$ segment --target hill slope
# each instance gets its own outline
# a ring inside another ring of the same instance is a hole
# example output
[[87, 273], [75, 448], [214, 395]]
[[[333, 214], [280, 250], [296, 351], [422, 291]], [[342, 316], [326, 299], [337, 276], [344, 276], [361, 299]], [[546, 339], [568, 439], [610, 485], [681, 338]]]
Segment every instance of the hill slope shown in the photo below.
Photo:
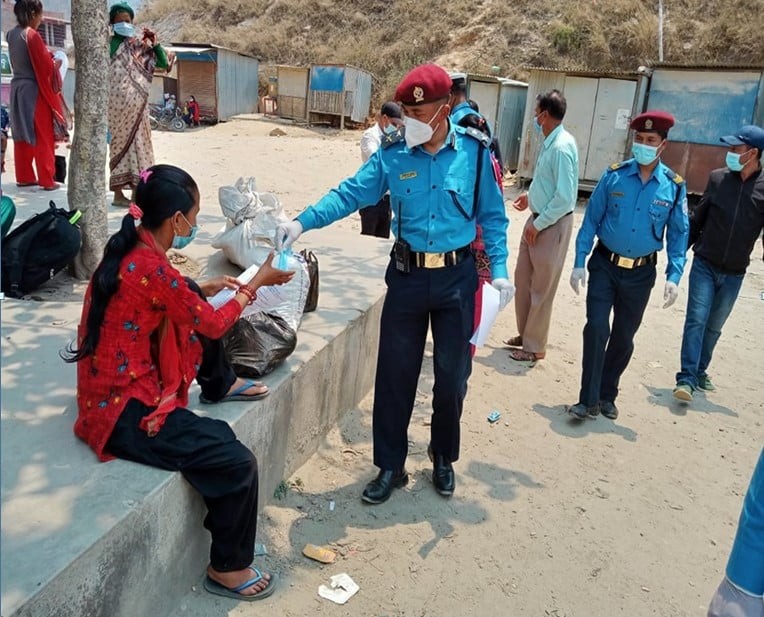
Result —
[[[201, 0], [191, 3], [180, 0], [153, 0], [138, 17], [140, 22], [151, 21], [165, 40], [210, 41], [259, 56], [265, 63], [304, 64], [312, 62], [350, 63], [374, 73], [377, 97], [388, 96], [401, 74], [417, 63], [435, 60], [449, 68], [488, 73], [494, 66], [500, 75], [524, 79], [526, 66], [580, 67], [635, 70], [639, 65], [657, 62], [658, 0], [489, 0], [428, 2], [420, 0], [359, 0], [340, 2], [329, 0]], [[764, 12], [762, 0], [664, 0], [664, 61], [678, 63], [764, 64]]]

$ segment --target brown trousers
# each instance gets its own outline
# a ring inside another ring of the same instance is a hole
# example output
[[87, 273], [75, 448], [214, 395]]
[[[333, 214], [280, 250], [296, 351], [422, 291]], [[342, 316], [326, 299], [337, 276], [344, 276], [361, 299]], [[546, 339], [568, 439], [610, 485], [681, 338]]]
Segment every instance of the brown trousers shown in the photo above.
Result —
[[[516, 287], [515, 308], [518, 332], [522, 338], [524, 351], [536, 353], [544, 353], [546, 348], [554, 299], [573, 229], [573, 215], [566, 215], [538, 234], [534, 246], [529, 246], [523, 237], [521, 241], [515, 269], [515, 283]], [[526, 226], [532, 224], [533, 215], [526, 222]]]

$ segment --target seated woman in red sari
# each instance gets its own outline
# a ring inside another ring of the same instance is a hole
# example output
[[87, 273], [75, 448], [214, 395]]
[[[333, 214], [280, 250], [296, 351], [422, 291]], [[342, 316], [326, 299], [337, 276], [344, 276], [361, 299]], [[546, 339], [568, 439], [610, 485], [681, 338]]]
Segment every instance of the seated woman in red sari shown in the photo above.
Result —
[[140, 170], [153, 166], [154, 160], [148, 112], [149, 94], [155, 68], [170, 71], [173, 62], [162, 46], [157, 43], [155, 34], [145, 27], [139, 37], [133, 24], [134, 11], [126, 2], [120, 2], [110, 7], [109, 17], [113, 35], [110, 40], [110, 80], [108, 118], [111, 138], [109, 164], [110, 174], [109, 187], [114, 193], [113, 205], [127, 207], [130, 203], [123, 191], [137, 186]]
[[[141, 173], [133, 202], [118, 231], [109, 239], [102, 259], [86, 291], [76, 350], [71, 348], [66, 359], [78, 363], [77, 388], [78, 416], [74, 428], [75, 434], [88, 443], [102, 461], [116, 457], [182, 473], [186, 479], [203, 497], [209, 511], [204, 523], [213, 538], [205, 587], [208, 591], [245, 600], [261, 599], [274, 592], [276, 576], [252, 568], [256, 530], [258, 487], [257, 461], [251, 451], [238, 441], [228, 423], [188, 411], [188, 387], [195, 377], [201, 385], [203, 397], [210, 402], [261, 398], [264, 393], [261, 385], [236, 378], [227, 361], [219, 339], [236, 321], [243, 308], [254, 299], [259, 287], [289, 282], [294, 273], [273, 269], [270, 256], [250, 284], [241, 286], [230, 276], [196, 284], [186, 279], [167, 261], [166, 250], [185, 247], [195, 236], [200, 205], [198, 186], [185, 171], [169, 165], [157, 165]], [[237, 289], [236, 295], [216, 311], [204, 298], [226, 288]]]

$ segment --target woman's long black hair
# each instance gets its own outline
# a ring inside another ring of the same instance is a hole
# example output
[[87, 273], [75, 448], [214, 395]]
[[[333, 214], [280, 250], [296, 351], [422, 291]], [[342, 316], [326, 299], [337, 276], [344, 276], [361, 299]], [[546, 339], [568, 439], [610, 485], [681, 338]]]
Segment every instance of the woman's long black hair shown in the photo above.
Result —
[[[86, 321], [86, 332], [78, 350], [71, 345], [61, 355], [66, 362], [78, 362], [94, 353], [99, 341], [105, 313], [108, 303], [119, 287], [119, 271], [123, 258], [138, 244], [136, 221], [129, 212], [123, 217], [120, 230], [110, 237], [104, 250], [104, 255], [92, 278], [91, 302]], [[198, 188], [192, 177], [186, 172], [175, 166], [160, 164], [151, 167], [141, 173], [141, 178], [135, 191], [134, 200], [143, 212], [140, 224], [149, 231], [158, 229], [166, 219], [171, 218], [178, 210], [185, 215], [192, 209], [198, 198]]]

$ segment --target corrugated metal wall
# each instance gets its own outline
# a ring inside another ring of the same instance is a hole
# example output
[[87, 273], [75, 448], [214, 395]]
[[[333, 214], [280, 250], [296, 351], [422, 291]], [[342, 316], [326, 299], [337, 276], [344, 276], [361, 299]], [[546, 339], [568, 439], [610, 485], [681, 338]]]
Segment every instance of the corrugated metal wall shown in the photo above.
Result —
[[362, 122], [368, 117], [370, 108], [372, 79], [370, 74], [354, 67], [347, 67], [345, 73], [345, 91], [349, 94], [345, 99], [345, 115], [350, 117], [355, 122]]
[[340, 65], [312, 65], [310, 71], [309, 96], [309, 111], [314, 112], [346, 116], [357, 123], [366, 119], [369, 113], [371, 94], [371, 75], [355, 67]]
[[278, 90], [277, 100], [278, 104], [278, 115], [282, 117], [301, 120], [307, 119], [307, 104], [309, 73], [309, 68], [277, 66]]
[[504, 165], [506, 169], [514, 170], [518, 169], [524, 115], [528, 88], [526, 86], [503, 84], [500, 93], [499, 111], [495, 132], [499, 142]]
[[258, 100], [258, 78], [259, 64], [257, 59], [239, 54], [225, 49], [217, 49], [217, 84], [218, 106], [218, 119], [224, 121], [235, 115], [243, 113], [253, 113], [257, 110]]
[[182, 60], [178, 60], [178, 78], [179, 88], [178, 97], [181, 104], [188, 99], [190, 95], [194, 96], [200, 107], [201, 117], [218, 118], [218, 102], [216, 82], [216, 64], [212, 62], [206, 62]]

